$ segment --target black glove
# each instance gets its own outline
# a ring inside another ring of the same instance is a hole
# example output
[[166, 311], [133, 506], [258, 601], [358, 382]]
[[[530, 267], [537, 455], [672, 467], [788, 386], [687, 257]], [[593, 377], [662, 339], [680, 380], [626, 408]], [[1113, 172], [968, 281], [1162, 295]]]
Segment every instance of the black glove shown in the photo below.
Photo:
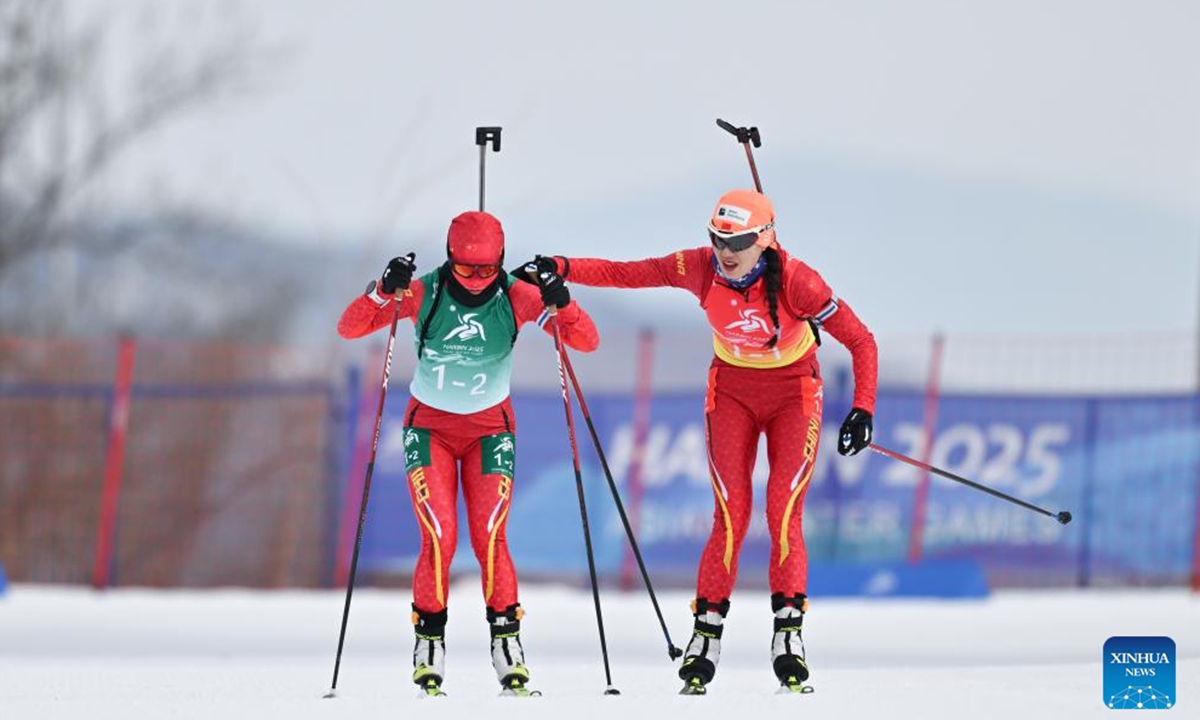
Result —
[[558, 264], [554, 258], [548, 256], [538, 255], [533, 259], [523, 264], [517, 269], [509, 273], [519, 279], [532, 284], [541, 284], [538, 278], [541, 273], [547, 272], [558, 274]]
[[[542, 271], [537, 274], [539, 288], [540, 288], [542, 301], [544, 305], [561, 309], [570, 303], [570, 294], [565, 282], [562, 277], [553, 271]], [[527, 265], [526, 270], [531, 272], [536, 269]]]
[[844, 456], [854, 455], [867, 447], [872, 442], [873, 428], [873, 418], [871, 413], [859, 408], [853, 408], [846, 417], [840, 429], [838, 445], [838, 452]]
[[415, 269], [415, 253], [410, 253], [405, 256], [391, 259], [384, 271], [379, 286], [380, 295], [392, 295], [398, 290], [405, 290], [410, 286]]

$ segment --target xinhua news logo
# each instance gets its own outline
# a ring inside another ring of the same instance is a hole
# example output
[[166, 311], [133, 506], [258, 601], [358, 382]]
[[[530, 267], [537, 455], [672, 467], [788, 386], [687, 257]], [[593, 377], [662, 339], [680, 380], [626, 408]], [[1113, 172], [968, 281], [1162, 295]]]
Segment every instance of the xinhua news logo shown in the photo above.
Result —
[[1172, 708], [1175, 704], [1176, 678], [1175, 668], [1176, 646], [1171, 637], [1113, 637], [1108, 639], [1103, 648], [1104, 663], [1103, 686], [1105, 705], [1111, 709], [1148, 710]]

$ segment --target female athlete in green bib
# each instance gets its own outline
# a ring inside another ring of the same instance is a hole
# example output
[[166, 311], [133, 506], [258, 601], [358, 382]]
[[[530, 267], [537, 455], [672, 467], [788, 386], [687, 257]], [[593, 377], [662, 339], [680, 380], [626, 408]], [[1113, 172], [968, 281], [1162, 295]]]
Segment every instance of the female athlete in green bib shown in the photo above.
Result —
[[571, 298], [558, 273], [544, 273], [538, 286], [513, 280], [501, 269], [505, 240], [500, 222], [489, 213], [464, 212], [451, 222], [448, 237], [448, 262], [414, 280], [415, 264], [407, 257], [392, 258], [382, 276], [348, 306], [339, 321], [338, 333], [345, 338], [358, 338], [390, 325], [397, 304], [400, 318], [412, 318], [417, 366], [410, 388], [412, 397], [405, 412], [404, 442], [409, 490], [422, 534], [422, 546], [414, 576], [413, 618], [416, 628], [413, 680], [428, 694], [439, 694], [444, 672], [444, 635], [447, 616], [448, 572], [457, 542], [457, 488], [461, 477], [472, 547], [480, 564], [484, 599], [491, 628], [493, 664], [505, 692], [527, 694], [528, 673], [519, 636], [522, 612], [518, 600], [517, 578], [506, 542], [506, 522], [513, 494], [516, 426], [509, 396], [513, 346], [519, 329], [526, 322], [546, 323], [548, 306], [555, 306], [563, 342], [586, 353], [598, 347], [598, 334], [592, 321]]

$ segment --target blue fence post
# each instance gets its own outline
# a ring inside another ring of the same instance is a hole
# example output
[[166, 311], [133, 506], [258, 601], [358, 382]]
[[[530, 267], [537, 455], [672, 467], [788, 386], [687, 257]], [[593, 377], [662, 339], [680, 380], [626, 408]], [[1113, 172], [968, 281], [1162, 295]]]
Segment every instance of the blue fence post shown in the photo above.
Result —
[[[1198, 460], [1193, 477], [1193, 487], [1195, 495], [1193, 519], [1192, 561], [1189, 582], [1189, 586], [1193, 592], [1200, 593], [1200, 460]], [[1200, 389], [1192, 403], [1191, 424], [1193, 428], [1200, 424]]]
[[326, 537], [329, 538], [327, 558], [327, 587], [334, 587], [336, 583], [340, 522], [344, 492], [344, 484], [353, 469], [355, 443], [362, 396], [361, 388], [362, 372], [358, 364], [350, 363], [346, 368], [344, 389], [341, 394], [340, 413], [343, 432], [338, 455], [337, 470], [332, 473], [327, 484], [327, 506], [330, 511], [326, 514], [327, 530]]
[[1100, 450], [1097, 443], [1098, 425], [1098, 399], [1088, 399], [1085, 405], [1084, 423], [1082, 444], [1084, 456], [1081, 498], [1083, 509], [1078, 519], [1080, 526], [1080, 546], [1078, 576], [1078, 585], [1082, 588], [1091, 586], [1092, 581], [1092, 546], [1091, 533], [1094, 521], [1095, 497], [1096, 489], [1095, 474], [1097, 466], [1096, 456]]

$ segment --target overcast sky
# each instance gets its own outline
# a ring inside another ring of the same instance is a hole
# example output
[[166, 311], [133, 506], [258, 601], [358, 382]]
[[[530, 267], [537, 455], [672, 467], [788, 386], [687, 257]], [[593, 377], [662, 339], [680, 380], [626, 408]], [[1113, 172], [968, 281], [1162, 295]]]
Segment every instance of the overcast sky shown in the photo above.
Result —
[[[1174, 330], [1195, 327], [1200, 290], [1200, 4], [1187, 0], [955, 0], [576, 2], [425, 2], [302, 0], [155, 0], [164, 23], [187, 27], [179, 42], [198, 42], [232, 19], [257, 27], [262, 41], [286, 48], [285, 58], [252, 93], [207, 109], [159, 133], [111, 171], [103, 188], [115, 209], [136, 208], [149, 196], [183, 199], [311, 246], [360, 254], [372, 273], [392, 255], [414, 248], [425, 269], [437, 262], [449, 217], [477, 204], [476, 124], [504, 125], [503, 151], [488, 157], [488, 206], [507, 226], [511, 262], [537, 251], [631, 259], [703, 244], [706, 217], [722, 191], [751, 184], [744, 153], [714, 118], [760, 127], [765, 144], [755, 152], [766, 191], [775, 200], [782, 243], [819, 270], [878, 332]], [[623, 292], [617, 301], [665, 324], [678, 314], [703, 322], [682, 292]], [[70, 0], [74, 16], [119, 12], [126, 31], [143, 21], [126, 1]], [[103, 70], [118, 79], [139, 30], [113, 44]]]

